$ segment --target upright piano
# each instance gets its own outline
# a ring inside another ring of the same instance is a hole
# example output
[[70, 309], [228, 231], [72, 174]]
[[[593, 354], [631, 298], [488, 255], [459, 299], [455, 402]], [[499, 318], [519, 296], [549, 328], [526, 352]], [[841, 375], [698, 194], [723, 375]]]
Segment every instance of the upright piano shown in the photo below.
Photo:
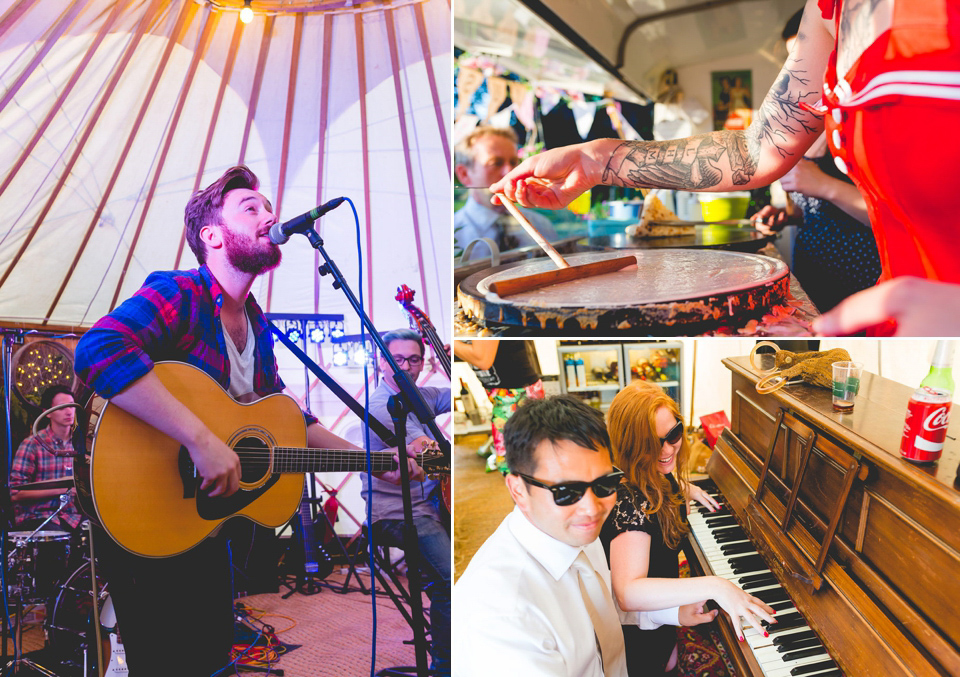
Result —
[[768, 638], [748, 627], [743, 643], [727, 614], [720, 613], [719, 628], [740, 675], [831, 677], [960, 676], [960, 481], [958, 477], [960, 412], [955, 412], [941, 460], [932, 466], [919, 466], [903, 460], [898, 451], [911, 388], [871, 374], [864, 374], [853, 413], [834, 413], [829, 390], [805, 384], [790, 385], [768, 394], [759, 394], [754, 386], [764, 375], [745, 357], [722, 360], [732, 374], [732, 426], [721, 433], [707, 466], [707, 473], [725, 508], [721, 515], [691, 509], [691, 533], [686, 548], [692, 574], [723, 575], [774, 605], [784, 629], [771, 624]]

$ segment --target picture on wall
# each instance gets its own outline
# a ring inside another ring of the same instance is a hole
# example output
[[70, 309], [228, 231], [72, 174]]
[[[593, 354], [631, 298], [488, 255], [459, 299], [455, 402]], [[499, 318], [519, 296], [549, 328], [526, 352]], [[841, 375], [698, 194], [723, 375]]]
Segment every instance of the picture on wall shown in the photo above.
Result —
[[751, 123], [753, 108], [752, 83], [752, 73], [749, 69], [738, 71], [715, 71], [711, 73], [711, 98], [713, 109], [713, 129], [744, 129]]

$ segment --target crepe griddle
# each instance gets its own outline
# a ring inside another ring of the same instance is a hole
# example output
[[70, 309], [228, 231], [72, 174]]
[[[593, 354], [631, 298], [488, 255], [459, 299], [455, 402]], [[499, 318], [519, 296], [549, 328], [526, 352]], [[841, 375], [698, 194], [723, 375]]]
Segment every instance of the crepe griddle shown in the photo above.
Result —
[[[638, 260], [638, 267], [559, 284], [506, 298], [502, 298], [490, 291], [490, 283], [496, 280], [541, 272], [554, 266], [551, 261], [539, 259], [522, 261], [480, 271], [463, 280], [458, 288], [458, 300], [467, 317], [485, 326], [504, 325], [573, 332], [604, 330], [638, 330], [655, 335], [673, 335], [704, 332], [722, 325], [739, 326], [768, 312], [773, 305], [786, 303], [789, 285], [789, 270], [782, 261], [756, 254], [704, 249], [629, 250]], [[571, 254], [566, 258], [572, 266], [624, 256], [625, 250]]]
[[621, 249], [650, 249], [673, 248], [722, 249], [755, 253], [776, 236], [765, 235], [754, 228], [723, 226], [697, 226], [695, 234], [666, 237], [648, 238], [628, 237], [625, 232], [602, 235], [595, 235], [579, 241], [589, 247], [599, 247]]

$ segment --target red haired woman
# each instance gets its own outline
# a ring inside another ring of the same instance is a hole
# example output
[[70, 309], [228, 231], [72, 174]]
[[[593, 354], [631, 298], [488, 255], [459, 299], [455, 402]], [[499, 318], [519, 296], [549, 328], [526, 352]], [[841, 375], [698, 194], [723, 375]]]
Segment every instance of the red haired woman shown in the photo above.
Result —
[[[686, 501], [696, 501], [713, 510], [719, 507], [715, 500], [685, 478], [689, 447], [684, 435], [684, 424], [676, 402], [655, 384], [636, 381], [616, 395], [608, 413], [607, 422], [615, 465], [624, 471], [625, 479], [618, 488], [616, 505], [606, 522], [600, 536], [609, 560], [614, 596], [621, 611], [646, 611], [700, 603], [712, 599], [734, 619], [743, 618], [763, 633], [762, 620], [773, 622], [773, 609], [724, 578], [713, 576], [679, 579], [678, 553], [682, 540], [690, 529], [686, 519]], [[668, 625], [652, 630], [642, 630], [631, 622], [630, 613], [622, 614], [629, 677], [671, 674], [678, 664], [675, 629]], [[681, 619], [681, 624], [690, 624], [689, 620]]]

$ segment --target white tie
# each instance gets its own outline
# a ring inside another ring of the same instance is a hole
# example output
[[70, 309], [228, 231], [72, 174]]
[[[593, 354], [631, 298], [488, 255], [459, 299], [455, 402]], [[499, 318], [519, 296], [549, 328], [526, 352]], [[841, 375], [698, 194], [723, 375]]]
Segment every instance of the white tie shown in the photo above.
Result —
[[585, 553], [582, 549], [572, 565], [577, 575], [582, 597], [593, 624], [602, 666], [606, 677], [618, 677], [624, 673], [625, 659], [623, 638], [618, 615], [610, 591], [602, 578], [595, 570]]

